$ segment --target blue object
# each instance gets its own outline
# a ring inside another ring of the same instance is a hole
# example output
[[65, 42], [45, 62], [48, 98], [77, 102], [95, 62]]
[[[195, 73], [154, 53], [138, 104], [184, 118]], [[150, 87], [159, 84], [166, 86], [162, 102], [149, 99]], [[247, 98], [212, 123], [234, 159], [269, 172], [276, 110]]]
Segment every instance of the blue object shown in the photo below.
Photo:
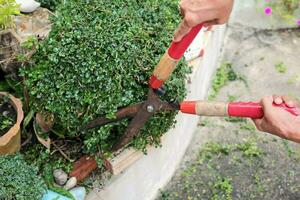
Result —
[[69, 198], [57, 193], [50, 190], [47, 190], [47, 191], [42, 198], [42, 200], [73, 200]]
[[75, 199], [76, 200], [84, 200], [86, 195], [86, 191], [84, 187], [78, 187], [71, 189], [69, 192], [72, 194]]

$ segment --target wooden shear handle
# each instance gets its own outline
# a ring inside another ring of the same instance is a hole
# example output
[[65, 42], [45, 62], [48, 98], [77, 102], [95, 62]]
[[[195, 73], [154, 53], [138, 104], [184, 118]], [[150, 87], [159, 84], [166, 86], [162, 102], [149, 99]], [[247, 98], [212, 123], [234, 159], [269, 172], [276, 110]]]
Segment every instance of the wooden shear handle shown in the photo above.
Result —
[[202, 28], [203, 27], [203, 23], [200, 24], [192, 28], [190, 32], [186, 35], [183, 38], [180, 42], [172, 42], [169, 48], [163, 56], [157, 66], [156, 66], [154, 71], [151, 77], [150, 76], [149, 84], [151, 88], [156, 89], [160, 88], [169, 77], [174, 70], [179, 60], [180, 60], [187, 49], [193, 41]]

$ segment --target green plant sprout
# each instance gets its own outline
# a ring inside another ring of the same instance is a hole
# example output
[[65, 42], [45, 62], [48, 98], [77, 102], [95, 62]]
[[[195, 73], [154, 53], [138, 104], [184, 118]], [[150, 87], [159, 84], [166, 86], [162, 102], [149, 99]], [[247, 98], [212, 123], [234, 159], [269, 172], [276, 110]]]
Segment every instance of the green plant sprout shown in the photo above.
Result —
[[282, 62], [278, 63], [275, 65], [275, 67], [276, 71], [280, 73], [284, 73], [288, 70], [287, 69], [286, 65]]
[[1, 120], [1, 116], [0, 118], [1, 122], [0, 123], [0, 131], [4, 130], [8, 128], [13, 125], [13, 121], [10, 117], [6, 116], [3, 115]]

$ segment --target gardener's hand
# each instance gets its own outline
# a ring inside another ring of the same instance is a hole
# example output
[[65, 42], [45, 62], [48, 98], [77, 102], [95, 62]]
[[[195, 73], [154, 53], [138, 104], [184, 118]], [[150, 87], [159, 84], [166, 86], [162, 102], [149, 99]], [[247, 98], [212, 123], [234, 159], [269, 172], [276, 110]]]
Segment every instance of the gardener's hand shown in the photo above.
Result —
[[181, 14], [183, 15], [184, 19], [177, 30], [174, 35], [174, 42], [178, 42], [195, 26], [203, 22], [205, 22], [204, 26], [206, 27], [211, 25], [218, 24], [223, 24], [227, 22], [229, 18], [233, 5], [234, 0], [181, 0], [180, 4]]
[[281, 108], [277, 108], [273, 106], [273, 103], [278, 104], [278, 105], [284, 103], [290, 108], [296, 107], [300, 108], [300, 106], [298, 102], [287, 96], [279, 96], [275, 95], [273, 96], [264, 97], [261, 101], [263, 107], [264, 113], [264, 117], [261, 119], [255, 119], [254, 122], [258, 130], [271, 133], [280, 137], [300, 143], [300, 116], [295, 116]]

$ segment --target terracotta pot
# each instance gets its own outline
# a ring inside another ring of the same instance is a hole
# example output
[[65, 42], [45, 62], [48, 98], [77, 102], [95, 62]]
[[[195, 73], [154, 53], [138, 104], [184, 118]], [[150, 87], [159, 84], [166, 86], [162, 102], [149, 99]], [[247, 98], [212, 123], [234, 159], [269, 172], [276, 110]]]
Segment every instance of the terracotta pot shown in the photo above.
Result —
[[21, 126], [20, 126], [23, 119], [24, 115], [22, 108], [22, 104], [20, 100], [9, 94], [4, 92], [0, 92], [1, 97], [6, 95], [10, 98], [12, 106], [13, 106], [17, 114], [17, 119], [15, 124], [11, 127], [7, 133], [0, 137], [0, 155], [12, 154], [20, 150], [21, 144]]

